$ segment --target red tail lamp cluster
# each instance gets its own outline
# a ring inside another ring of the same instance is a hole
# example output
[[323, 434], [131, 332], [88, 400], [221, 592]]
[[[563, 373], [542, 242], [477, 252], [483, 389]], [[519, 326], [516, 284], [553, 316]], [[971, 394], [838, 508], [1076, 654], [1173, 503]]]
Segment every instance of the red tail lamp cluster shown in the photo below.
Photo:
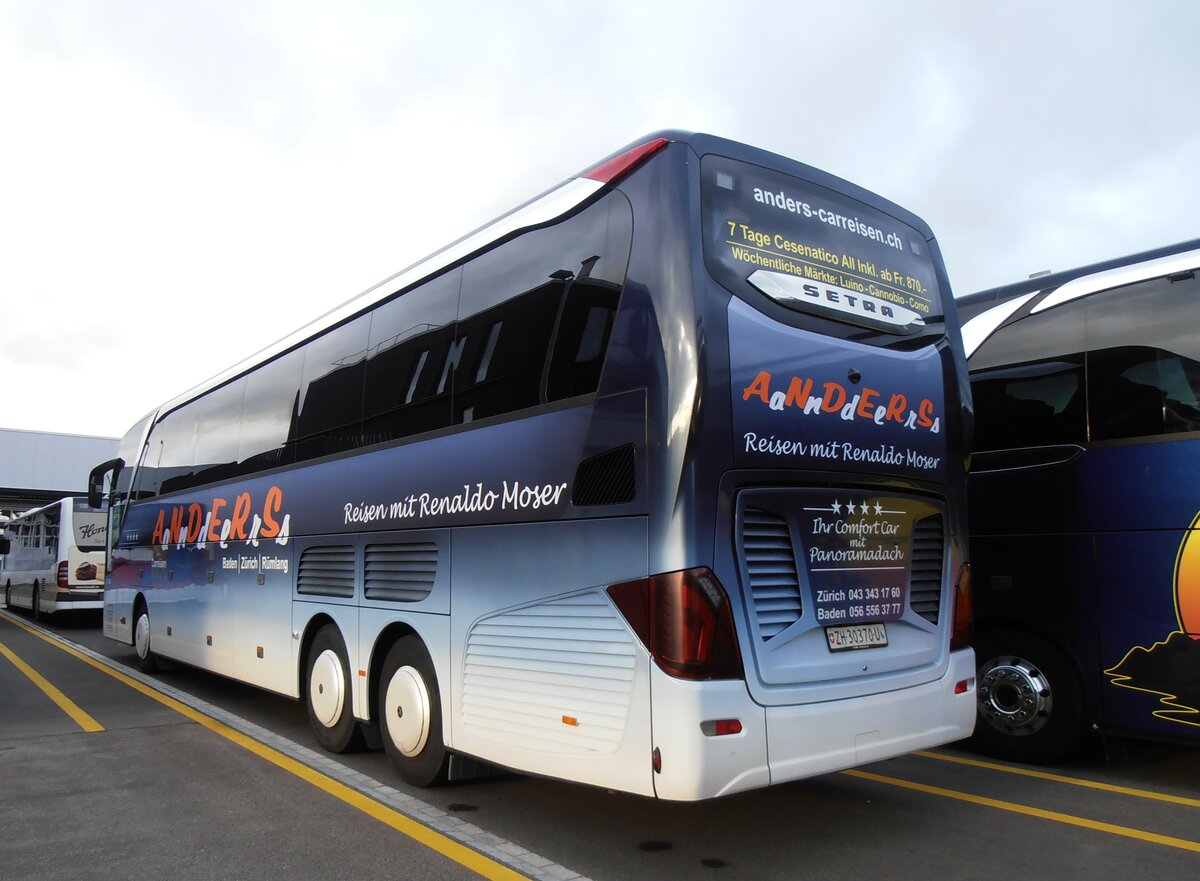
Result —
[[614, 585], [608, 588], [609, 595], [661, 669], [672, 677], [696, 681], [738, 679], [745, 677], [727, 593], [708, 568], [694, 568]]

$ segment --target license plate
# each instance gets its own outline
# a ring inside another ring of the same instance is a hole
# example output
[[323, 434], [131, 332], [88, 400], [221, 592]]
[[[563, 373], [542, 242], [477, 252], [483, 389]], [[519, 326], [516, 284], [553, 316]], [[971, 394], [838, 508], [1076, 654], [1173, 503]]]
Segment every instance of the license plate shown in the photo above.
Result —
[[881, 623], [866, 623], [853, 625], [826, 627], [826, 635], [830, 651], [834, 652], [888, 646], [888, 639], [885, 625]]

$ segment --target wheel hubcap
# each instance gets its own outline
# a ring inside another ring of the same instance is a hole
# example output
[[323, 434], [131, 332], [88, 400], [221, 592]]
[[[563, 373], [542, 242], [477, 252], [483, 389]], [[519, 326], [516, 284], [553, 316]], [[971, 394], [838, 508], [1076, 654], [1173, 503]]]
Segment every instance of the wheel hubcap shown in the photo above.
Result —
[[410, 666], [405, 666], [398, 669], [393, 675], [386, 690], [382, 712], [386, 722], [387, 734], [401, 754], [411, 757], [420, 754], [428, 741], [430, 718], [430, 700], [428, 690], [419, 672]]
[[1049, 682], [1041, 670], [1029, 661], [1016, 656], [1001, 656], [990, 660], [979, 669], [978, 705], [981, 717], [994, 728], [1006, 734], [1021, 736], [1032, 734], [1042, 729], [1049, 720], [1053, 704], [1053, 697]]
[[338, 655], [332, 650], [326, 649], [317, 658], [313, 666], [310, 681], [310, 702], [317, 720], [325, 727], [333, 727], [341, 716], [344, 703], [345, 683], [342, 666]]
[[135, 649], [138, 657], [143, 660], [147, 658], [149, 653], [150, 635], [150, 628], [148, 616], [144, 614], [138, 617], [135, 627]]

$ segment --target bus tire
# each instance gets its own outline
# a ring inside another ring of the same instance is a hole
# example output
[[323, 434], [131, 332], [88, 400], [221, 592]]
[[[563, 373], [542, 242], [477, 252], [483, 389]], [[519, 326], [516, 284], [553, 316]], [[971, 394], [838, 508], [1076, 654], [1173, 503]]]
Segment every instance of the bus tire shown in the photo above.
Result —
[[310, 726], [319, 745], [328, 752], [341, 753], [355, 750], [361, 743], [357, 722], [353, 714], [352, 682], [346, 648], [340, 632], [335, 624], [327, 623], [316, 634], [307, 653], [305, 688], [305, 700]]
[[151, 622], [147, 607], [144, 601], [138, 601], [134, 617], [134, 625], [133, 642], [139, 670], [145, 673], [153, 673], [159, 670], [158, 658], [151, 649]]
[[6, 608], [11, 610], [12, 606], [11, 599], [11, 583], [7, 581], [5, 588], [5, 604]]
[[381, 739], [390, 760], [403, 780], [411, 785], [426, 787], [446, 782], [450, 755], [444, 744], [440, 693], [432, 662], [424, 645], [414, 634], [398, 639], [390, 648], [383, 665], [379, 683], [377, 704]]
[[1010, 630], [982, 634], [976, 642], [978, 718], [972, 742], [980, 752], [1003, 759], [1025, 763], [1046, 764], [1059, 760], [1077, 747], [1082, 734], [1084, 713], [1082, 690], [1076, 673], [1063, 653], [1047, 640], [1031, 632]]
[[31, 607], [31, 616], [33, 621], [37, 622], [41, 620], [40, 603], [40, 587], [38, 582], [34, 582]]

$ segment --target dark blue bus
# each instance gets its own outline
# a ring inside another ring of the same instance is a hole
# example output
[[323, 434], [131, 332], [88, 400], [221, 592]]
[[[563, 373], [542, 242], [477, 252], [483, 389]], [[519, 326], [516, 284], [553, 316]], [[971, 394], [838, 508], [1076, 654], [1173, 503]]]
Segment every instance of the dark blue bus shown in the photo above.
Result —
[[1198, 240], [960, 298], [976, 415], [976, 442], [970, 481], [971, 552], [976, 606], [979, 713], [975, 741], [988, 752], [1012, 759], [1049, 763], [1070, 751], [1086, 731], [1196, 743], [1200, 738], [1200, 539], [1195, 538], [1200, 505], [1200, 244]]
[[148, 415], [123, 440], [118, 459], [96, 470], [115, 469], [105, 634], [134, 646], [144, 666], [166, 656], [303, 700], [317, 741], [334, 752], [378, 736], [405, 780], [424, 785], [467, 772], [472, 760], [669, 799], [700, 799], [855, 765], [967, 736], [974, 721], [974, 657], [968, 645], [964, 438], [971, 412], [955, 306], [933, 234], [919, 218], [867, 191], [800, 163], [712, 136], [667, 132], [641, 140]]

